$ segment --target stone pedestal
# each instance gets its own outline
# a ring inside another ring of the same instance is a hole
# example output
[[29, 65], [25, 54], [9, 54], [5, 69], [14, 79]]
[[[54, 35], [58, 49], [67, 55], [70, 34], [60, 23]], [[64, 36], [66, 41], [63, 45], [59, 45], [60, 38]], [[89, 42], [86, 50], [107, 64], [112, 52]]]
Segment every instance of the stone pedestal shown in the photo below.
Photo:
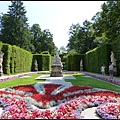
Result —
[[83, 65], [80, 66], [80, 71], [83, 71]]
[[50, 77], [62, 77], [63, 76], [62, 73], [62, 66], [54, 65], [53, 66], [52, 64], [51, 69]]

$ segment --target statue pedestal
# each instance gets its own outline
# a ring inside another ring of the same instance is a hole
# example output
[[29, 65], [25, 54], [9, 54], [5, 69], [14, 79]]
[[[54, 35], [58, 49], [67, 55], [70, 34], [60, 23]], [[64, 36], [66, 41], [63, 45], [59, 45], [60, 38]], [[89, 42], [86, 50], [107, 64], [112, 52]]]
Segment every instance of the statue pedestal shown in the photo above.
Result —
[[83, 71], [83, 66], [84, 65], [80, 66], [80, 71]]
[[52, 65], [51, 68], [50, 78], [51, 77], [62, 77], [63, 76], [62, 73], [62, 66], [60, 65], [61, 66], [56, 65]]

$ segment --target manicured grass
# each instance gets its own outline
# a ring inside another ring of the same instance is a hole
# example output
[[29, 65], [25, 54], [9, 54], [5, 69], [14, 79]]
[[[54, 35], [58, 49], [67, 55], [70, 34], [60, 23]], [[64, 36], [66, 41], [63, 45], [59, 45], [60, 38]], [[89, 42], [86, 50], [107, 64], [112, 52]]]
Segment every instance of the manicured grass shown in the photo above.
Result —
[[29, 75], [30, 77], [21, 78], [17, 78], [12, 80], [9, 80], [4, 82], [0, 82], [0, 88], [4, 88], [9, 87], [20, 85], [25, 85], [34, 84], [38, 82], [42, 82], [45, 80], [35, 80], [36, 77], [41, 76], [41, 74], [33, 74]]
[[120, 92], [120, 87], [114, 85], [109, 83], [102, 80], [99, 80], [94, 78], [88, 77], [83, 77], [86, 75], [78, 74], [79, 75], [75, 74], [77, 75], [72, 75], [77, 79], [75, 80], [69, 80], [69, 79], [64, 81], [69, 82], [70, 82], [74, 85], [81, 85], [90, 86], [96, 88], [100, 88], [114, 91], [119, 92]]
[[[89, 77], [82, 77], [85, 76], [85, 75], [78, 73], [80, 74], [64, 74], [64, 76], [69, 75], [73, 75], [76, 79], [77, 80], [73, 80], [69, 79], [64, 81], [69, 82], [70, 82], [74, 85], [82, 85], [89, 86], [93, 87], [98, 88], [106, 89], [118, 92], [120, 92], [120, 87], [114, 85], [106, 82], [104, 81]], [[44, 81], [43, 79], [39, 80], [35, 80], [36, 77], [43, 75], [50, 75], [48, 74], [30, 74], [32, 75], [28, 75], [31, 77], [19, 78], [13, 80], [9, 80], [5, 82], [0, 82], [0, 88], [5, 88], [14, 86], [23, 85], [27, 85], [34, 84], [38, 82], [42, 82]]]

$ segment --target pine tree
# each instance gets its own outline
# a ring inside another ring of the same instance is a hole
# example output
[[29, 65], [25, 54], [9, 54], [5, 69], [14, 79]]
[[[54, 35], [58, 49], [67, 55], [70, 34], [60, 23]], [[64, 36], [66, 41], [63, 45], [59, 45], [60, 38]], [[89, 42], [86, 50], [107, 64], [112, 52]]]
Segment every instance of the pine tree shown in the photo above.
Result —
[[7, 43], [12, 45], [16, 45], [20, 47], [30, 51], [30, 47], [32, 36], [31, 39], [27, 39], [31, 37], [28, 36], [31, 35], [31, 34], [28, 28], [29, 27], [28, 22], [27, 24], [28, 19], [25, 14], [26, 14], [26, 11], [23, 5], [23, 2], [19, 1], [11, 1], [12, 4], [9, 7], [9, 12], [8, 10], [7, 14], [3, 14], [1, 21], [2, 26], [1, 31], [1, 37], [3, 38], [1, 38], [4, 43]]

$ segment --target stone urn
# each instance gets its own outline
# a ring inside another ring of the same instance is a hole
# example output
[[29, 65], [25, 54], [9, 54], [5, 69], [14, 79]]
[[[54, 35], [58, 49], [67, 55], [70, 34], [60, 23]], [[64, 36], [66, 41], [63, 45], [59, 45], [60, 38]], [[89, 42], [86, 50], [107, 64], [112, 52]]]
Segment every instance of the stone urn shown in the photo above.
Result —
[[62, 74], [62, 70], [63, 66], [61, 60], [61, 59], [57, 53], [56, 56], [55, 54], [52, 60], [51, 70], [50, 77], [62, 77], [63, 75]]

